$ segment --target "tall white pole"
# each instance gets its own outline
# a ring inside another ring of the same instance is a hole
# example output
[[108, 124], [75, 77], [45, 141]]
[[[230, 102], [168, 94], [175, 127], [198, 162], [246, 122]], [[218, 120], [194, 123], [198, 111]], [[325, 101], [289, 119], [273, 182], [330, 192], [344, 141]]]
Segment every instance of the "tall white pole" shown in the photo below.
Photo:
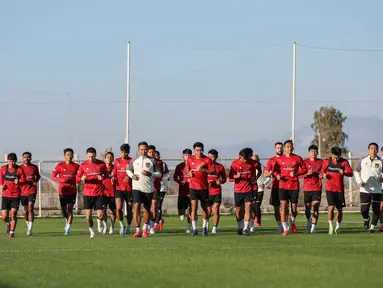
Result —
[[321, 135], [319, 131], [318, 132], [318, 148], [319, 152], [318, 150], [319, 154], [318, 152], [319, 155], [318, 155], [320, 159], [322, 157], [322, 153], [321, 142]]
[[126, 91], [126, 126], [125, 139], [125, 143], [129, 143], [129, 126], [130, 106], [130, 41], [128, 41], [127, 46], [127, 81], [126, 86], [127, 84]]
[[292, 90], [292, 139], [291, 139], [295, 145], [295, 113], [296, 95], [296, 42], [294, 42], [293, 45], [293, 71]]

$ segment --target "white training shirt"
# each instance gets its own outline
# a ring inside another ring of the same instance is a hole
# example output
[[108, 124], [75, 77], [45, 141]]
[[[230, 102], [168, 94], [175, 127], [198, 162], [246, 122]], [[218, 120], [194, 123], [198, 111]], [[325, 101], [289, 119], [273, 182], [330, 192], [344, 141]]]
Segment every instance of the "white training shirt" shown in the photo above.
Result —
[[[137, 175], [140, 178], [137, 180], [132, 180], [132, 190], [138, 190], [144, 193], [153, 193], [154, 185], [154, 178], [161, 178], [161, 172], [157, 162], [153, 158], [146, 156], [139, 156], [132, 159], [126, 171], [127, 175], [131, 178], [133, 178], [133, 175]], [[145, 170], [151, 173], [151, 176], [145, 176], [140, 173]]]
[[166, 163], [164, 161], [163, 164], [163, 172], [164, 170], [163, 176], [161, 181], [161, 185], [160, 192], [167, 192], [168, 184], [170, 177], [170, 172]]
[[[261, 165], [262, 172], [260, 177], [258, 178], [257, 182], [258, 188], [258, 192], [264, 192], [265, 187], [270, 183], [271, 179], [271, 177], [264, 177], [264, 167]], [[257, 169], [256, 174], [258, 177], [258, 171]], [[263, 185], [263, 187], [259, 186], [262, 185]]]
[[382, 158], [378, 157], [372, 160], [371, 160], [369, 155], [362, 158], [358, 161], [358, 165], [354, 173], [356, 180], [358, 184], [362, 181], [365, 183], [363, 187], [360, 187], [360, 192], [365, 193], [382, 194], [382, 181], [381, 183], [383, 169], [383, 165]]

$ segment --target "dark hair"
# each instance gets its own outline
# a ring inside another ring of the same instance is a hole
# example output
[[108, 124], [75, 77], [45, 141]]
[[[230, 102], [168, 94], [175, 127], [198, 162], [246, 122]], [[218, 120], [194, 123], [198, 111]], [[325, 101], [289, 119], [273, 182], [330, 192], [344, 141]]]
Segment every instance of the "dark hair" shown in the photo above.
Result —
[[383, 147], [382, 145], [381, 152], [383, 152]]
[[293, 141], [289, 139], [290, 140], [286, 140], [283, 144], [283, 146], [284, 146], [289, 143], [292, 145], [293, 145]]
[[155, 154], [156, 156], [156, 153], [159, 158], [160, 156], [160, 151], [157, 151], [156, 149]]
[[185, 149], [182, 151], [183, 155], [188, 154], [188, 155], [192, 155], [192, 153], [191, 149], [185, 148], [187, 149]]
[[319, 150], [317, 146], [315, 145], [311, 145], [308, 147], [308, 151], [314, 150], [317, 151]]
[[278, 145], [284, 146], [282, 142], [276, 142], [275, 145], [275, 147]]
[[332, 147], [331, 150], [331, 154], [335, 155], [336, 156], [340, 157], [342, 153], [342, 149], [338, 147]]
[[140, 147], [142, 145], [148, 146], [147, 142], [143, 141], [138, 143], [138, 147]]
[[14, 153], [9, 153], [7, 156], [7, 160], [17, 161], [17, 155]]
[[249, 148], [245, 148], [243, 149], [239, 152], [239, 156], [244, 157], [246, 160], [251, 158], [252, 152], [253, 151]]
[[148, 148], [148, 150], [154, 150], [155, 152], [156, 148], [154, 145], [149, 145]]
[[86, 153], [91, 153], [96, 154], [96, 149], [92, 147], [89, 147], [86, 151]]
[[368, 145], [368, 149], [371, 147], [369, 146], [375, 145], [377, 150], [379, 150], [379, 147], [377, 143], [373, 142]]
[[31, 152], [26, 151], [26, 152], [23, 153], [22, 156], [27, 155], [30, 157], [32, 157], [32, 156]]
[[114, 159], [114, 153], [110, 151], [108, 152], [104, 155], [104, 157], [105, 159], [107, 155], [111, 155]]
[[120, 147], [120, 151], [129, 153], [130, 151], [130, 145], [126, 143], [127, 144], [122, 144]]
[[196, 147], [202, 148], [203, 151], [204, 147], [203, 143], [199, 142], [196, 142], [195, 144], [194, 142], [193, 149], [198, 148]]
[[74, 152], [72, 148], [67, 148], [63, 150], [64, 155], [68, 152], [72, 152], [70, 153], [74, 154]]
[[214, 149], [212, 149], [207, 153], [213, 155], [217, 158], [218, 158], [218, 151]]

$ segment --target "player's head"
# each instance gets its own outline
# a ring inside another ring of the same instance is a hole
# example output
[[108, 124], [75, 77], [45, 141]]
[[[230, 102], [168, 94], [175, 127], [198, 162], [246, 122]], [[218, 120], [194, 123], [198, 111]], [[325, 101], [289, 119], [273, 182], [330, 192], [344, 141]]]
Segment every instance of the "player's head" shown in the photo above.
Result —
[[105, 163], [111, 165], [113, 163], [114, 159], [114, 153], [112, 152], [107, 152], [105, 155]]
[[32, 158], [32, 154], [29, 152], [25, 152], [22, 154], [23, 162], [24, 164], [29, 165], [31, 162]]
[[147, 142], [143, 141], [138, 144], [138, 149], [137, 151], [139, 156], [146, 156], [148, 152], [148, 146]]
[[259, 156], [257, 154], [253, 154], [251, 158], [256, 161], [259, 162]]
[[311, 145], [308, 147], [309, 157], [312, 158], [316, 158], [318, 154], [318, 147], [315, 145]]
[[199, 157], [203, 155], [204, 147], [203, 143], [199, 142], [195, 142], [197, 143], [194, 143], [193, 147], [195, 156]]
[[17, 155], [14, 153], [9, 153], [7, 156], [7, 163], [9, 167], [15, 167], [17, 160]]
[[378, 155], [379, 147], [377, 143], [373, 142], [368, 145], [368, 152], [370, 157], [374, 158]]
[[127, 159], [129, 155], [130, 151], [130, 145], [126, 143], [120, 146], [120, 157], [124, 158], [122, 159]]
[[209, 158], [214, 162], [217, 160], [218, 156], [218, 151], [214, 149], [210, 149], [212, 150], [209, 150], [208, 155]]
[[249, 150], [249, 148], [245, 148], [243, 149], [239, 152], [239, 156], [242, 160], [246, 160], [250, 159], [252, 155], [252, 151]]
[[156, 150], [154, 154], [154, 158], [156, 159], [160, 159], [161, 158], [160, 153], [161, 152]]
[[381, 154], [383, 157], [383, 145], [381, 148]]
[[187, 160], [192, 154], [192, 153], [191, 149], [186, 148], [186, 149], [183, 150], [183, 157], [184, 161], [188, 161]]
[[64, 149], [63, 154], [64, 152], [64, 157], [67, 162], [71, 162], [73, 159], [74, 153], [73, 149], [69, 148], [65, 148], [67, 149]]
[[92, 147], [89, 147], [86, 151], [87, 159], [88, 161], [93, 162], [96, 160], [96, 149]]
[[147, 156], [148, 155], [149, 157], [153, 157], [154, 159], [155, 150], [156, 152], [156, 147], [154, 145], [149, 145], [148, 148]]
[[340, 159], [342, 152], [341, 148], [339, 147], [332, 147], [331, 150], [331, 156], [332, 160], [337, 161]]
[[283, 151], [284, 149], [285, 153], [290, 154], [292, 154], [294, 149], [293, 143], [292, 140], [286, 140], [283, 145]]
[[283, 154], [283, 143], [281, 142], [276, 142], [275, 145], [275, 151], [278, 156], [282, 156]]

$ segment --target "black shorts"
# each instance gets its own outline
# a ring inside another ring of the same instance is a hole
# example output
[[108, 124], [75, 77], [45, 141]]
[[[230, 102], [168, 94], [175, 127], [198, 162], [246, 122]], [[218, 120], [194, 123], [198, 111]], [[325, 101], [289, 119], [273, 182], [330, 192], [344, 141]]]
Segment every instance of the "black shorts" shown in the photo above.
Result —
[[279, 206], [280, 204], [279, 194], [279, 190], [272, 190], [270, 196], [269, 204], [273, 206]]
[[206, 202], [207, 204], [209, 197], [208, 190], [201, 190], [189, 189], [190, 193], [190, 199], [191, 201], [196, 200], [200, 200], [202, 202]]
[[115, 197], [105, 196], [103, 196], [104, 201], [105, 209], [108, 208], [111, 210], [115, 210], [116, 208]]
[[257, 197], [258, 190], [253, 190], [252, 193], [252, 201], [255, 202]]
[[68, 204], [72, 204], [74, 205], [76, 201], [76, 195], [59, 195], [60, 205], [62, 208], [67, 206]]
[[115, 198], [117, 199], [121, 199], [124, 203], [124, 201], [127, 202], [133, 202], [133, 200], [132, 191], [126, 191], [116, 190], [115, 193]]
[[20, 198], [16, 198], [2, 197], [1, 211], [2, 210], [7, 210], [16, 209], [19, 210]]
[[346, 207], [346, 204], [344, 192], [338, 192], [326, 191], [326, 195], [328, 204], [328, 206], [334, 206], [338, 208]]
[[261, 204], [263, 200], [264, 192], [265, 191], [260, 191], [262, 192], [257, 192], [257, 193], [254, 200], [257, 201], [255, 202]]
[[321, 201], [321, 197], [322, 191], [304, 191], [304, 202], [307, 203], [312, 203], [314, 201]]
[[290, 202], [295, 204], [298, 203], [299, 194], [299, 190], [291, 190], [279, 189], [279, 197], [280, 201], [290, 201]]
[[163, 199], [162, 200], [165, 198], [166, 192], [160, 192], [159, 199]]
[[189, 196], [178, 196], [177, 205], [177, 209], [180, 210], [185, 210], [189, 208], [191, 203], [190, 204], [190, 200]]
[[36, 200], [36, 194], [32, 194], [32, 195], [25, 196], [21, 196], [20, 199], [22, 207], [23, 206], [28, 206], [30, 202], [34, 204]]
[[152, 200], [158, 200], [160, 195], [159, 196], [160, 193], [156, 190], [154, 190]]
[[105, 207], [104, 202], [103, 196], [83, 196], [84, 202], [84, 209], [100, 210], [104, 210]]
[[134, 190], [132, 191], [133, 197], [133, 202], [143, 204], [145, 209], [148, 210], [150, 210], [151, 204], [153, 197], [153, 193], [145, 193], [138, 190]]
[[371, 204], [373, 202], [379, 202], [379, 204], [382, 200], [383, 199], [382, 194], [376, 194], [364, 193], [360, 193], [360, 201], [361, 205], [364, 204]]
[[221, 194], [217, 194], [215, 195], [209, 195], [208, 204], [208, 206], [213, 206], [213, 204], [217, 203], [221, 204], [222, 202], [222, 196]]
[[245, 203], [252, 202], [252, 198], [253, 192], [251, 191], [252, 192], [240, 193], [234, 193], [235, 205], [237, 207], [244, 205]]

